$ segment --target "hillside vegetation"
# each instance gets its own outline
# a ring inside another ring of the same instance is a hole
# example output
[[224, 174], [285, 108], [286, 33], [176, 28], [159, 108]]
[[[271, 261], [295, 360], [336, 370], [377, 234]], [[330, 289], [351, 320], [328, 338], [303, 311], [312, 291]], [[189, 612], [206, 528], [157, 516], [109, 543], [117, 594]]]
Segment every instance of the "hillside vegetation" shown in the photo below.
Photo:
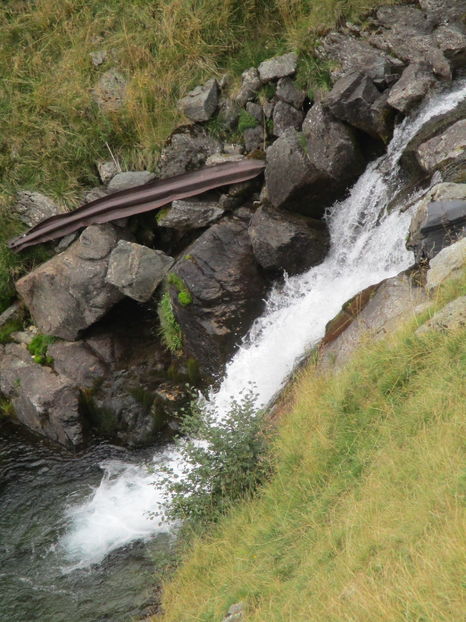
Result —
[[255, 498], [236, 506], [207, 536], [196, 538], [180, 569], [164, 587], [165, 615], [155, 619], [165, 622], [219, 622], [233, 603], [244, 601], [247, 622], [366, 622], [385, 621], [459, 622], [464, 619], [464, 594], [461, 581], [465, 558], [464, 406], [466, 402], [466, 330], [415, 337], [414, 329], [446, 301], [466, 294], [466, 274], [443, 289], [429, 311], [384, 341], [365, 346], [345, 370], [334, 376], [322, 375], [312, 362], [300, 373], [284, 406], [272, 454], [276, 467], [274, 476]]

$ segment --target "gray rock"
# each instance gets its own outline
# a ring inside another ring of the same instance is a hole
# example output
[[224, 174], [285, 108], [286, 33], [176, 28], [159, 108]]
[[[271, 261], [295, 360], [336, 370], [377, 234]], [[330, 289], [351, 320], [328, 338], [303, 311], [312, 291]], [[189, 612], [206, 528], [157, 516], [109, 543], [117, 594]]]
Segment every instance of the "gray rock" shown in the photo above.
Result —
[[93, 388], [108, 372], [108, 368], [104, 363], [91, 349], [87, 344], [81, 341], [75, 342], [58, 341], [50, 345], [47, 350], [47, 355], [53, 358], [53, 367], [56, 372], [72, 381], [74, 384], [82, 388]]
[[252, 67], [242, 73], [242, 81], [240, 90], [235, 99], [235, 101], [239, 107], [244, 107], [248, 101], [254, 100], [262, 85], [259, 73], [256, 68]]
[[390, 90], [387, 101], [389, 105], [403, 113], [407, 113], [411, 108], [422, 100], [429, 91], [437, 82], [433, 74], [431, 67], [426, 63], [411, 63], [404, 71], [401, 77]]
[[32, 342], [34, 338], [37, 334], [37, 330], [34, 326], [34, 330], [16, 331], [10, 334], [10, 340], [18, 344], [28, 346]]
[[220, 124], [227, 130], [231, 131], [236, 129], [238, 122], [240, 111], [240, 106], [236, 102], [229, 98], [225, 98], [220, 104], [219, 108], [219, 112], [217, 117]]
[[304, 112], [297, 110], [292, 106], [282, 101], [278, 101], [275, 106], [273, 112], [273, 132], [275, 136], [281, 136], [287, 129], [292, 128], [299, 130], [303, 122], [304, 116]]
[[466, 235], [466, 200], [446, 200], [432, 202], [428, 204], [426, 217], [420, 228], [420, 235], [423, 240], [421, 246], [423, 258], [431, 258], [444, 248]]
[[97, 50], [99, 51], [90, 52], [89, 55], [94, 66], [97, 67], [101, 65], [107, 60], [108, 56], [108, 52], [105, 50]]
[[245, 618], [244, 619], [245, 606], [243, 602], [232, 604], [228, 610], [227, 615], [222, 622], [244, 622]]
[[16, 283], [17, 290], [32, 315], [34, 322], [42, 333], [73, 340], [86, 328], [103, 316], [114, 304], [123, 298], [123, 294], [116, 288], [105, 281], [110, 253], [116, 245], [122, 233], [110, 225], [91, 225], [85, 229], [78, 240], [62, 253], [54, 257], [25, 276]]
[[127, 83], [126, 78], [117, 69], [113, 68], [107, 71], [102, 75], [93, 91], [94, 99], [100, 108], [108, 112], [113, 112], [119, 110], [123, 105], [125, 100]]
[[173, 258], [158, 250], [154, 250], [136, 243], [124, 240], [120, 240], [110, 254], [106, 282], [118, 288], [121, 293], [139, 302], [147, 302], [163, 279], [174, 262]]
[[428, 34], [432, 32], [433, 28], [433, 21], [431, 17], [418, 8], [413, 6], [386, 6], [379, 8], [376, 12], [376, 21], [385, 28], [395, 28], [402, 29], [406, 32], [410, 32], [414, 34], [421, 33]]
[[212, 226], [184, 251], [183, 257], [175, 264], [173, 271], [184, 283], [193, 301], [187, 305], [179, 304], [177, 287], [169, 285], [173, 305], [176, 317], [182, 329], [186, 353], [198, 360], [201, 369], [217, 376], [221, 368], [230, 357], [236, 346], [262, 308], [265, 286], [265, 282], [255, 261], [248, 233], [248, 226], [251, 213], [247, 210], [240, 210], [238, 217], [228, 218]]
[[216, 201], [211, 201], [195, 199], [189, 199], [187, 200], [177, 200], [173, 202], [169, 210], [162, 214], [157, 221], [158, 226], [171, 228], [184, 231], [206, 227], [221, 218], [225, 210], [221, 208]]
[[160, 178], [166, 178], [189, 171], [197, 169], [204, 165], [208, 157], [214, 154], [222, 152], [222, 146], [221, 142], [208, 134], [202, 127], [196, 126], [184, 126], [173, 133], [162, 150], [159, 162]]
[[219, 91], [216, 79], [209, 79], [204, 85], [196, 87], [178, 102], [178, 106], [185, 115], [194, 122], [201, 122], [209, 120], [212, 116], [217, 108]]
[[21, 316], [21, 308], [19, 303], [14, 303], [6, 309], [0, 314], [0, 327], [4, 326], [7, 323], [13, 320], [19, 319]]
[[249, 226], [249, 234], [256, 259], [264, 269], [274, 272], [281, 272], [285, 271], [290, 275], [301, 273], [323, 261], [329, 246], [329, 236], [324, 224], [318, 221], [270, 207], [262, 206], [254, 213]]
[[274, 108], [276, 103], [277, 102], [273, 100], [271, 101], [266, 101], [263, 105], [263, 109], [266, 119], [272, 119]]
[[465, 13], [464, 0], [418, 0], [421, 9], [426, 12], [431, 16], [439, 23], [443, 22], [460, 21], [464, 18]]
[[441, 250], [430, 262], [430, 266], [426, 278], [426, 289], [430, 291], [437, 287], [448, 280], [459, 276], [465, 264], [466, 258], [466, 237]]
[[253, 128], [248, 128], [244, 131], [243, 136], [245, 146], [245, 150], [249, 153], [257, 149], [262, 149], [264, 146], [264, 128], [259, 125]]
[[293, 52], [282, 55], [264, 61], [259, 65], [258, 69], [260, 80], [264, 83], [295, 74], [297, 67], [298, 56]]
[[97, 167], [99, 176], [103, 184], [107, 184], [111, 179], [121, 171], [120, 167], [116, 164], [114, 160], [110, 160], [108, 161], [97, 161]]
[[19, 422], [35, 432], [67, 447], [79, 447], [83, 442], [83, 435], [79, 412], [79, 392], [68, 379], [56, 375], [50, 368], [42, 366], [34, 362], [25, 348], [15, 344], [8, 344], [0, 357], [0, 392], [12, 401], [15, 415]]
[[55, 248], [56, 253], [60, 253], [67, 249], [74, 241], [78, 238], [79, 234], [78, 232], [74, 232], [62, 238], [61, 239], [58, 243]]
[[303, 91], [297, 87], [292, 79], [288, 77], [280, 79], [277, 84], [276, 95], [278, 99], [288, 104], [292, 105], [295, 109], [300, 109], [304, 103], [305, 95]]
[[98, 186], [84, 192], [82, 196], [82, 203], [86, 203], [108, 196], [109, 192], [106, 187]]
[[380, 94], [373, 82], [364, 74], [357, 72], [353, 72], [339, 79], [336, 83], [324, 102], [334, 116], [365, 132], [374, 137], [387, 142], [392, 132], [393, 119], [390, 114], [390, 109], [386, 102], [386, 96]]
[[454, 24], [442, 25], [435, 31], [434, 35], [435, 41], [437, 45], [454, 69], [460, 69], [466, 65], [466, 28], [460, 23]]
[[260, 104], [253, 102], [248, 102], [246, 105], [246, 111], [253, 117], [261, 124], [263, 123], [264, 116], [262, 107]]
[[441, 134], [434, 137], [419, 146], [416, 152], [417, 159], [419, 164], [424, 171], [431, 173], [437, 170], [445, 171], [444, 179], [447, 177], [452, 180], [457, 170], [460, 176], [464, 176], [464, 172], [466, 160], [466, 119], [456, 122]]
[[108, 189], [110, 192], [114, 192], [133, 188], [148, 183], [157, 177], [150, 171], [127, 171], [118, 173], [112, 178], [108, 185]]
[[245, 159], [245, 155], [239, 154], [215, 153], [207, 158], [205, 165], [209, 166], [231, 162], [237, 162]]
[[34, 226], [45, 219], [58, 214], [67, 212], [64, 208], [56, 204], [48, 197], [38, 192], [24, 191], [20, 191], [17, 196], [17, 201], [13, 206], [12, 210], [25, 225], [29, 227]]
[[448, 331], [457, 330], [466, 326], [466, 296], [462, 296], [452, 301], [446, 305], [416, 330], [415, 333], [417, 336], [421, 336], [431, 331]]

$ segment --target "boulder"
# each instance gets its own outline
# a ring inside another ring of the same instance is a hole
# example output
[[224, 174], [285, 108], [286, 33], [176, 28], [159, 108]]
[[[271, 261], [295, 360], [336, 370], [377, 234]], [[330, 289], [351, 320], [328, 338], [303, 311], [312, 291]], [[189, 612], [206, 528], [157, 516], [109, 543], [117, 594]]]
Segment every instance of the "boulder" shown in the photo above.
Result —
[[295, 214], [276, 209], [270, 206], [262, 206], [254, 213], [249, 226], [249, 233], [255, 257], [258, 262], [264, 269], [273, 273], [280, 273], [284, 271], [290, 275], [302, 273], [311, 267], [322, 262], [329, 248], [329, 236], [324, 223]]
[[464, 0], [418, 0], [421, 9], [426, 12], [438, 23], [459, 21], [463, 20], [466, 12], [464, 4]]
[[252, 101], [256, 96], [262, 85], [258, 70], [252, 67], [243, 72], [241, 86], [240, 90], [235, 99], [236, 104], [240, 107], [244, 107], [248, 101]]
[[[196, 359], [203, 371], [217, 376], [238, 343], [262, 308], [265, 289], [265, 281], [255, 261], [247, 227], [251, 216], [250, 210], [239, 209], [232, 218], [227, 218], [213, 225], [185, 250], [182, 258], [177, 262], [169, 275], [168, 282], [175, 315], [183, 334], [185, 352]], [[189, 294], [190, 301], [179, 301], [179, 285]]]
[[87, 344], [81, 341], [75, 342], [58, 341], [48, 346], [47, 353], [53, 360], [53, 368], [58, 374], [67, 378], [74, 384], [82, 388], [91, 388], [108, 374], [108, 367]]
[[305, 93], [295, 85], [295, 82], [289, 76], [278, 80], [276, 92], [278, 99], [292, 106], [297, 109], [301, 108], [304, 102], [305, 97]]
[[248, 128], [244, 131], [243, 135], [245, 150], [248, 154], [258, 149], [262, 149], [264, 145], [264, 129], [262, 125], [258, 125], [252, 128]]
[[434, 35], [435, 41], [437, 45], [449, 62], [453, 69], [460, 69], [466, 65], [466, 30], [465, 26], [459, 23], [442, 25], [435, 31]]
[[97, 161], [97, 167], [100, 179], [103, 184], [107, 184], [114, 176], [118, 174], [121, 170], [114, 160], [110, 160], [106, 161]]
[[392, 133], [393, 125], [393, 119], [390, 108], [387, 103], [386, 96], [382, 95], [367, 75], [359, 72], [353, 72], [339, 79], [335, 84], [332, 90], [326, 98], [324, 104], [336, 118], [340, 119], [378, 139], [387, 143]]
[[391, 106], [404, 114], [423, 99], [430, 89], [432, 89], [437, 82], [433, 74], [431, 67], [426, 63], [411, 63], [403, 72], [400, 78], [391, 89], [388, 96], [387, 103]]
[[123, 172], [120, 172], [113, 176], [108, 185], [108, 190], [111, 192], [115, 192], [125, 190], [149, 183], [155, 179], [155, 175], [149, 171], [127, 171]]
[[139, 302], [147, 302], [153, 294], [174, 262], [173, 258], [161, 251], [152, 249], [142, 245], [124, 240], [120, 240], [110, 254], [106, 282], [118, 288], [121, 293]]
[[157, 219], [157, 223], [159, 227], [165, 227], [175, 229], [181, 231], [187, 231], [193, 229], [204, 228], [220, 219], [223, 215], [225, 211], [216, 201], [212, 201], [193, 198], [194, 199], [179, 200], [173, 201], [169, 209], [162, 212]]
[[218, 101], [218, 95], [219, 91], [216, 79], [209, 79], [204, 85], [196, 87], [178, 102], [179, 109], [190, 119], [195, 122], [199, 122], [208, 121], [217, 109]]
[[440, 251], [430, 262], [430, 266], [427, 272], [426, 283], [426, 289], [432, 290], [440, 285], [447, 280], [453, 278], [460, 276], [461, 272], [464, 267], [466, 259], [466, 237], [447, 247]]
[[431, 318], [418, 328], [415, 332], [416, 336], [421, 336], [431, 331], [448, 331], [457, 330], [466, 326], [466, 296], [462, 296], [452, 301], [446, 305]]
[[202, 126], [184, 126], [177, 129], [168, 140], [161, 153], [159, 163], [160, 178], [165, 178], [169, 177], [202, 167], [205, 163], [208, 157], [214, 154], [222, 152], [222, 145], [219, 140], [209, 135]]
[[50, 368], [42, 366], [34, 362], [31, 356], [24, 347], [14, 344], [8, 344], [0, 357], [0, 392], [11, 400], [17, 420], [31, 430], [56, 442], [67, 447], [79, 447], [83, 442], [83, 434], [79, 411], [79, 392], [68, 379], [57, 375]]
[[58, 214], [67, 212], [64, 208], [56, 204], [48, 197], [38, 192], [24, 191], [20, 191], [17, 196], [17, 201], [12, 208], [13, 213], [18, 216], [19, 220], [28, 227], [32, 227], [45, 219]]
[[77, 241], [62, 253], [57, 255], [22, 278], [16, 284], [17, 291], [32, 315], [34, 322], [42, 333], [72, 340], [76, 339], [81, 331], [94, 323], [124, 296], [116, 287], [106, 282], [105, 278], [110, 254], [124, 232], [108, 225], [91, 225], [84, 230]]
[[117, 112], [123, 105], [125, 100], [127, 83], [126, 79], [121, 72], [113, 68], [102, 74], [98, 82], [93, 91], [94, 99], [99, 107], [106, 112]]
[[298, 110], [293, 106], [282, 101], [278, 101], [275, 106], [273, 112], [273, 132], [275, 136], [281, 136], [286, 129], [293, 128], [298, 131], [303, 123], [304, 113]]
[[353, 36], [336, 32], [330, 32], [323, 40], [321, 48], [318, 52], [320, 57], [328, 61], [333, 61], [334, 69], [330, 72], [333, 82], [346, 75], [355, 71], [355, 68], [366, 75], [377, 85], [390, 85], [398, 78], [405, 64], [394, 56], [387, 55], [382, 51], [375, 48], [365, 40], [357, 39]]
[[466, 160], [466, 118], [455, 123], [442, 133], [430, 139], [418, 147], [416, 151], [416, 156], [420, 166], [425, 172], [430, 173], [439, 170], [443, 173], [443, 178], [456, 182], [456, 177], [464, 177], [464, 173]]
[[295, 74], [297, 67], [298, 56], [293, 52], [282, 55], [264, 61], [259, 65], [258, 69], [260, 80], [264, 83], [275, 80]]

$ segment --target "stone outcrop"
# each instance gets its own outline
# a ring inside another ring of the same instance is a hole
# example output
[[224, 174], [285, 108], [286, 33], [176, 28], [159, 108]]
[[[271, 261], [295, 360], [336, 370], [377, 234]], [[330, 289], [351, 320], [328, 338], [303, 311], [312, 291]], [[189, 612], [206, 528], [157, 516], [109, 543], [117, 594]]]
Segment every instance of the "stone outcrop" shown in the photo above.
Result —
[[218, 85], [216, 79], [211, 79], [201, 86], [197, 86], [178, 102], [179, 107], [184, 114], [190, 119], [195, 122], [203, 122], [209, 120], [217, 108], [218, 102]]
[[17, 201], [13, 207], [13, 211], [24, 224], [28, 227], [34, 226], [44, 219], [48, 218], [57, 214], [63, 213], [67, 210], [58, 205], [48, 197], [38, 192], [20, 191], [17, 196]]
[[153, 294], [174, 262], [173, 258], [161, 251], [152, 249], [145, 246], [124, 240], [120, 240], [110, 254], [106, 282], [118, 288], [121, 293], [139, 302], [147, 302]]
[[323, 261], [329, 247], [329, 238], [327, 230], [322, 222], [273, 208], [269, 206], [262, 206], [254, 213], [249, 226], [249, 233], [255, 257], [259, 264], [266, 270], [276, 273], [285, 272], [290, 275], [301, 273]]
[[83, 231], [78, 240], [62, 253], [54, 257], [25, 276], [16, 283], [17, 290], [30, 312], [36, 325], [43, 333], [71, 340], [76, 339], [82, 330], [88, 327], [104, 315], [124, 295], [115, 287], [105, 281], [110, 254], [122, 235], [122, 231], [110, 225], [92, 225]]

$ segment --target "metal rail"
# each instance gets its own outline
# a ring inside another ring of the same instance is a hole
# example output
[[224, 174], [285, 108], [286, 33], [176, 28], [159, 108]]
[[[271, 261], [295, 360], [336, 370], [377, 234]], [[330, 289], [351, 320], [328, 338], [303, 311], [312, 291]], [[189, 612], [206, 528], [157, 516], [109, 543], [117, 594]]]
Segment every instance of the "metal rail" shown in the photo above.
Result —
[[224, 185], [246, 181], [259, 175], [266, 165], [263, 160], [246, 159], [238, 162], [224, 163], [181, 174], [164, 180], [158, 180], [130, 189], [117, 192], [82, 205], [70, 213], [60, 214], [45, 219], [21, 235], [8, 242], [9, 248], [17, 252], [31, 246], [65, 236], [91, 224], [101, 224], [159, 208], [173, 201], [197, 195]]

